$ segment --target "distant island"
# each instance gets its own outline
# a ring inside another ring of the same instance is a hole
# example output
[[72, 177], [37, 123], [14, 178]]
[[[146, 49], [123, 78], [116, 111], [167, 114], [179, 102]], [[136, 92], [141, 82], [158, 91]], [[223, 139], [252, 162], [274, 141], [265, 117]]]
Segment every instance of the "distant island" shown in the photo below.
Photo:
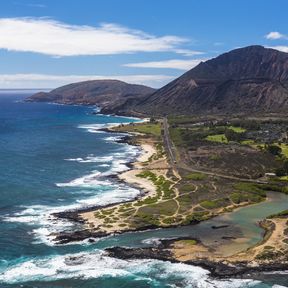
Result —
[[[58, 244], [105, 236], [117, 233], [133, 232], [159, 228], [174, 228], [202, 223], [210, 219], [217, 219], [210, 228], [220, 237], [223, 229], [231, 231], [229, 236], [222, 235], [216, 243], [210, 244], [201, 236], [193, 238], [178, 237], [168, 240], [162, 240], [153, 248], [128, 249], [121, 247], [107, 249], [108, 254], [122, 258], [152, 258], [200, 265], [209, 269], [219, 276], [235, 275], [262, 270], [283, 270], [288, 268], [288, 211], [278, 211], [279, 198], [288, 201], [288, 121], [287, 117], [288, 105], [288, 54], [259, 46], [251, 46], [231, 51], [211, 60], [202, 63], [175, 80], [158, 90], [139, 85], [133, 85], [113, 80], [81, 82], [58, 88], [48, 93], [38, 93], [28, 98], [27, 101], [42, 101], [69, 104], [98, 105], [103, 113], [111, 113], [150, 118], [142, 123], [125, 125], [109, 128], [109, 132], [127, 132], [131, 135], [122, 140], [132, 145], [141, 145], [144, 153], [132, 166], [130, 170], [119, 175], [120, 180], [141, 188], [143, 192], [142, 196], [129, 202], [60, 213], [55, 215], [84, 223], [83, 230], [56, 234], [55, 240]], [[268, 198], [270, 206], [278, 213], [268, 214], [258, 223], [265, 231], [264, 237], [253, 246], [249, 245], [249, 236], [241, 230], [242, 235], [235, 233], [237, 224], [233, 222], [231, 228], [217, 221], [218, 217], [255, 205], [254, 209], [259, 209]], [[223, 247], [231, 252], [225, 254]]]

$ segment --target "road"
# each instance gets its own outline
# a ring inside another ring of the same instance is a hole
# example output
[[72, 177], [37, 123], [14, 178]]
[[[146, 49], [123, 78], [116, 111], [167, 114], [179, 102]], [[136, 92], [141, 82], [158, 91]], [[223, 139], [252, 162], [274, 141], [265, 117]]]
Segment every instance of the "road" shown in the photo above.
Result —
[[170, 161], [172, 166], [175, 166], [176, 162], [176, 155], [175, 150], [176, 150], [171, 140], [169, 132], [169, 126], [167, 118], [165, 117], [163, 120], [163, 132], [164, 130], [163, 138], [165, 147], [167, 152], [168, 152]]
[[176, 153], [176, 149], [170, 137], [169, 130], [169, 126], [167, 118], [163, 118], [163, 133], [164, 131], [163, 137], [164, 145], [166, 149], [166, 151], [169, 157], [170, 163], [173, 169], [173, 170], [178, 171], [177, 167], [191, 172], [201, 173], [204, 174], [223, 178], [227, 179], [253, 183], [262, 184], [267, 184], [268, 182], [266, 181], [254, 179], [239, 178], [239, 177], [221, 174], [195, 169], [186, 165], [185, 163], [177, 163], [176, 158], [177, 160]]

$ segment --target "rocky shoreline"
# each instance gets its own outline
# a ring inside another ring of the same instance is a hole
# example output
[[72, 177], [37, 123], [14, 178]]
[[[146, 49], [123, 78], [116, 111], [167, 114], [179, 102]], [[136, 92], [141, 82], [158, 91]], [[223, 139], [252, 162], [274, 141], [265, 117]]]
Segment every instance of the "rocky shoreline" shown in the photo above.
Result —
[[[69, 210], [50, 214], [54, 217], [85, 225], [86, 222], [81, 216], [82, 213], [96, 211], [100, 209], [107, 208], [114, 206], [118, 204], [123, 204], [140, 199], [147, 193], [141, 188], [137, 187], [140, 191], [140, 194], [136, 197], [132, 199], [123, 202], [113, 203], [101, 206], [92, 206], [84, 208], [73, 210]], [[82, 241], [88, 239], [89, 242], [94, 242], [96, 238], [108, 237], [112, 233], [107, 233], [99, 231], [95, 231], [86, 228], [86, 229], [74, 231], [61, 232], [53, 235], [56, 244], [69, 244], [67, 243]], [[134, 141], [134, 137], [132, 135], [115, 131], [110, 128], [102, 128], [98, 130], [109, 133], [125, 134], [119, 139], [115, 140], [115, 142], [120, 143], [137, 146], [140, 146]], [[125, 180], [119, 178], [120, 173], [116, 175], [110, 175], [109, 178], [120, 183], [124, 183], [131, 186], [136, 187], [136, 186], [126, 182]], [[151, 225], [149, 227], [145, 227], [132, 230], [126, 230], [125, 232], [138, 232], [158, 228], [158, 227]], [[134, 168], [135, 160], [131, 160], [131, 161], [124, 164], [131, 170]], [[119, 234], [124, 233], [119, 231], [113, 234]]]
[[[109, 256], [124, 259], [154, 259], [178, 263], [182, 263], [199, 266], [210, 271], [211, 276], [224, 278], [227, 277], [238, 277], [251, 276], [251, 274], [270, 271], [279, 271], [288, 270], [287, 261], [257, 261], [247, 260], [246, 257], [237, 259], [236, 254], [230, 262], [229, 258], [222, 259], [201, 257], [192, 257], [188, 260], [179, 259], [173, 252], [173, 246], [177, 241], [186, 240], [192, 240], [194, 239], [184, 237], [170, 240], [160, 240], [160, 244], [154, 247], [142, 248], [135, 248], [115, 247], [104, 249]], [[97, 210], [114, 206], [121, 203], [114, 203], [103, 206], [96, 206], [80, 209], [73, 211], [66, 211], [53, 214], [56, 217], [83, 224], [83, 230], [63, 232], [56, 234], [54, 239], [57, 244], [64, 244], [86, 240], [91, 243], [95, 242], [95, 238], [100, 238], [109, 236], [115, 234], [120, 234], [130, 232], [135, 232], [151, 230], [159, 227], [152, 225], [134, 229], [127, 229], [124, 231], [116, 230], [112, 234], [104, 231], [95, 231], [92, 226], [89, 230], [89, 223], [81, 217], [82, 213], [98, 211]], [[115, 141], [119, 143], [125, 143], [131, 145], [137, 145], [134, 137], [125, 133], [121, 139]], [[145, 196], [145, 191], [140, 189], [142, 193], [134, 199], [122, 203], [127, 203]], [[221, 229], [228, 226], [219, 224], [212, 227], [215, 230]], [[119, 179], [119, 175], [113, 175], [112, 177], [122, 183], [127, 181]], [[135, 163], [131, 162], [126, 164], [131, 170], [134, 168]], [[102, 131], [112, 133], [117, 132], [105, 127]], [[262, 242], [265, 243], [265, 240], [271, 231], [266, 231], [266, 235]], [[198, 221], [188, 224], [191, 225], [199, 223]]]
[[174, 263], [183, 263], [191, 265], [199, 266], [206, 270], [210, 271], [212, 277], [221, 278], [229, 278], [233, 277], [236, 278], [251, 277], [251, 274], [257, 274], [265, 272], [276, 271], [283, 271], [288, 270], [288, 265], [285, 263], [270, 263], [252, 266], [251, 263], [244, 261], [234, 262], [224, 261], [226, 262], [218, 261], [213, 261], [206, 259], [192, 260], [184, 262], [176, 259], [171, 251], [172, 246], [175, 241], [186, 240], [190, 240], [192, 239], [185, 238], [181, 238], [166, 240], [160, 240], [160, 244], [156, 247], [142, 248], [136, 248], [114, 247], [105, 249], [105, 250], [109, 256], [121, 259], [129, 260], [134, 259], [152, 259], [164, 261], [168, 261]]

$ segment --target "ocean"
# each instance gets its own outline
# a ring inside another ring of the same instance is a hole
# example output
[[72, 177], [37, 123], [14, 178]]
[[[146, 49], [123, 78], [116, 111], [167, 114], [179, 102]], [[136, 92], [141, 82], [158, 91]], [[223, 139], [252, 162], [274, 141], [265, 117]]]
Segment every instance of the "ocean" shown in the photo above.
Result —
[[[85, 241], [64, 245], [56, 245], [52, 240], [52, 234], [59, 231], [67, 231], [79, 228], [77, 224], [54, 218], [51, 213], [130, 200], [140, 194], [139, 190], [117, 181], [113, 176], [128, 169], [127, 164], [141, 154], [139, 147], [117, 142], [124, 134], [102, 132], [98, 129], [121, 123], [140, 121], [138, 119], [97, 114], [97, 107], [73, 106], [22, 102], [33, 92], [25, 91], [0, 91], [0, 255], [0, 287], [47, 287], [51, 288], [68, 287], [102, 287], [107, 288], [134, 287], [208, 287], [264, 287], [285, 287], [288, 282], [286, 273], [262, 274], [261, 280], [249, 279], [213, 279], [207, 270], [195, 266], [152, 260], [122, 260], [109, 257], [104, 253], [104, 248], [123, 245], [131, 247], [148, 246], [153, 242], [153, 232], [145, 233], [131, 233], [98, 239], [93, 243]], [[165, 231], [160, 235], [165, 236]]]

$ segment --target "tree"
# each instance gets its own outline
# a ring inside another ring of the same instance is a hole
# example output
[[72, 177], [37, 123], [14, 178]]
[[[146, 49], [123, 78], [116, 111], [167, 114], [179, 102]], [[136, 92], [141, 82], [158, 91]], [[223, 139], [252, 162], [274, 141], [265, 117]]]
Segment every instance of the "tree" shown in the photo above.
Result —
[[278, 177], [284, 176], [288, 175], [288, 160], [285, 160], [283, 163], [282, 167], [281, 167], [277, 169], [276, 170], [275, 172]]
[[280, 156], [282, 152], [282, 151], [281, 147], [280, 147], [276, 145], [270, 144], [272, 145], [267, 145], [266, 150], [273, 155], [278, 156]]
[[242, 133], [236, 132], [231, 129], [226, 129], [224, 133], [228, 141], [232, 141], [239, 142], [245, 139], [246, 134], [244, 133], [246, 132]]

